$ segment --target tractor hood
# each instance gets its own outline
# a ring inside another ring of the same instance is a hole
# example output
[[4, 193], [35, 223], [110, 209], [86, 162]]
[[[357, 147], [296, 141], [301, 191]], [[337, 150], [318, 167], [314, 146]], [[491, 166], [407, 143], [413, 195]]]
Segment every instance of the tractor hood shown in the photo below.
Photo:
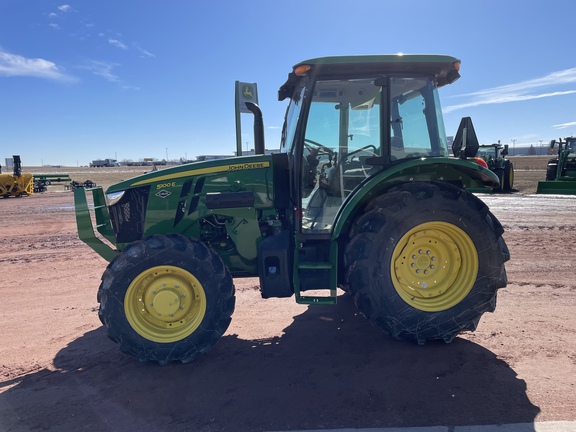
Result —
[[109, 187], [106, 192], [108, 194], [119, 192], [132, 188], [149, 185], [156, 187], [166, 184], [166, 187], [172, 187], [182, 183], [184, 179], [199, 176], [221, 176], [229, 173], [267, 168], [271, 166], [271, 159], [269, 156], [259, 155], [257, 156], [235, 157], [228, 159], [222, 159], [207, 161], [196, 162], [155, 171], [152, 171], [136, 177], [120, 182]]

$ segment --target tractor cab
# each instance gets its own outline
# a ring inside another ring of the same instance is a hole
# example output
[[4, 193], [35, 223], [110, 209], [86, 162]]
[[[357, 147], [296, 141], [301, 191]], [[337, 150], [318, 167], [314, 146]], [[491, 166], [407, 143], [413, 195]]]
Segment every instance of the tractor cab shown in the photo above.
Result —
[[562, 139], [559, 140], [559, 151], [563, 150], [569, 153], [576, 153], [576, 137], [567, 137], [564, 142], [564, 146], [562, 149]]
[[302, 235], [330, 235], [340, 210], [348, 197], [364, 185], [366, 181], [384, 171], [408, 161], [420, 161], [430, 158], [449, 158], [449, 152], [438, 94], [438, 87], [458, 80], [460, 60], [445, 56], [389, 55], [385, 56], [345, 57], [332, 57], [308, 60], [296, 65], [285, 84], [279, 90], [279, 100], [290, 97], [281, 143], [281, 151], [288, 154], [293, 171], [299, 174], [292, 179], [291, 194], [298, 205]]

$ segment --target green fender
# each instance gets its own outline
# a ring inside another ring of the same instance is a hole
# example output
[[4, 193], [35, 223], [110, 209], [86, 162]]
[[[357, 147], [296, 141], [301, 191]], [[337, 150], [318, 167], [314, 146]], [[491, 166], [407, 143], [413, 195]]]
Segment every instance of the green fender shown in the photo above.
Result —
[[368, 201], [381, 194], [387, 189], [400, 183], [416, 181], [434, 182], [444, 182], [477, 192], [484, 189], [488, 191], [499, 186], [499, 179], [492, 171], [468, 160], [455, 158], [429, 158], [423, 157], [402, 162], [397, 164], [393, 163], [382, 171], [367, 180], [351, 194], [347, 198], [338, 213], [332, 234], [332, 240], [336, 240], [342, 233], [346, 234], [351, 224], [361, 209]]

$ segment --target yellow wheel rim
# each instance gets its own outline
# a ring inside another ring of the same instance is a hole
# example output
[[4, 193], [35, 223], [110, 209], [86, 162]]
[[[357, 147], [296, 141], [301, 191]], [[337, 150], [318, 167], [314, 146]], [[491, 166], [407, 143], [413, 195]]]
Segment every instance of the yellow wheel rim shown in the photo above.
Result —
[[391, 276], [394, 287], [402, 299], [414, 308], [430, 312], [446, 310], [456, 305], [467, 296], [475, 282], [478, 268], [478, 256], [474, 243], [464, 231], [450, 223], [437, 221], [424, 223], [412, 229], [403, 236], [393, 251]]
[[149, 340], [162, 343], [167, 343], [179, 341], [190, 335], [197, 329], [205, 315], [206, 309], [206, 296], [202, 284], [189, 272], [178, 267], [170, 266], [157, 266], [140, 273], [132, 282], [127, 290], [124, 301], [124, 308], [127, 319], [133, 329], [140, 335]]

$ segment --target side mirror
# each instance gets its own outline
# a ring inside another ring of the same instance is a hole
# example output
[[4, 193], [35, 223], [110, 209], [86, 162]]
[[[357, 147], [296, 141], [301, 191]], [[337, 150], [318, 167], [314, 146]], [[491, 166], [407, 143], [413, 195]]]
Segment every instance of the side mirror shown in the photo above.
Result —
[[503, 149], [500, 154], [501, 154], [502, 158], [503, 157], [509, 154], [509, 148], [508, 144], [505, 144]]
[[461, 121], [454, 140], [453, 142], [452, 149], [454, 156], [462, 158], [475, 157], [479, 148], [479, 143], [470, 117], [463, 117]]

